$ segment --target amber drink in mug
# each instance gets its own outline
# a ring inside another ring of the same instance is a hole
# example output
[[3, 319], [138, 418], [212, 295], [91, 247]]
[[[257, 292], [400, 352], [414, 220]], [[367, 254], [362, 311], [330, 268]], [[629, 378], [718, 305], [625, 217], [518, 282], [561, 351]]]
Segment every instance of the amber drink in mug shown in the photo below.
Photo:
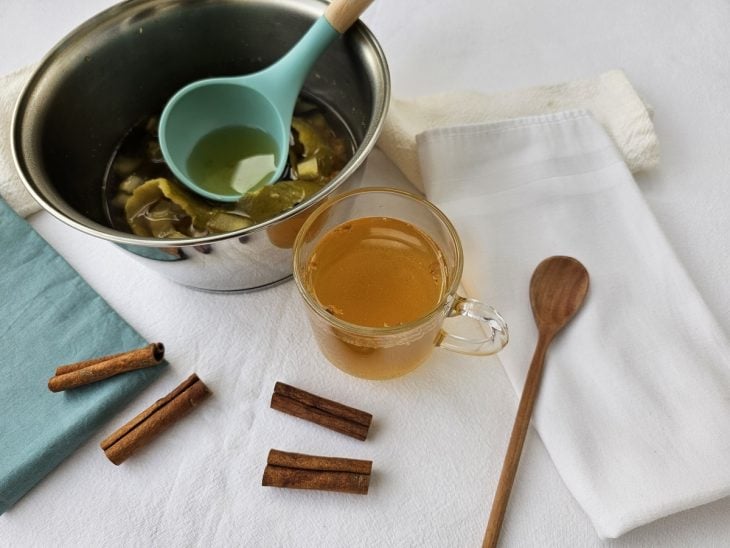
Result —
[[[332, 364], [349, 374], [366, 379], [388, 379], [406, 374], [424, 362], [436, 346], [467, 354], [486, 355], [499, 351], [508, 341], [507, 325], [495, 309], [478, 301], [461, 297], [457, 292], [462, 273], [463, 259], [461, 244], [453, 225], [439, 209], [429, 202], [411, 193], [389, 188], [365, 188], [348, 192], [330, 199], [315, 210], [300, 229], [294, 244], [294, 278], [307, 306], [310, 322], [321, 351]], [[448, 316], [463, 316], [480, 324], [477, 337], [448, 332], [442, 326]]]

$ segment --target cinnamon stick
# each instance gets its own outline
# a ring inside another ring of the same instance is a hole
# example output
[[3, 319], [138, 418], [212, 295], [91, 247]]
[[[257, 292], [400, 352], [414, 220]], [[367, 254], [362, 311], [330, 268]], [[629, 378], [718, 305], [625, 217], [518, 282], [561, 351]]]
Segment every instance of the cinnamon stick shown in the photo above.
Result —
[[209, 388], [193, 373], [192, 375], [167, 395], [160, 399], [103, 440], [100, 445], [109, 460], [118, 465], [141, 448], [146, 445], [178, 420], [188, 414], [203, 400], [210, 395]]
[[269, 453], [261, 485], [286, 488], [323, 490], [359, 494], [367, 494], [372, 467], [372, 461], [335, 457], [318, 456], [287, 452], [271, 449]]
[[106, 356], [94, 358], [71, 364], [58, 367], [54, 376], [49, 379], [48, 387], [51, 391], [56, 392], [74, 388], [95, 382], [126, 372], [156, 365], [160, 363], [164, 356], [164, 345], [158, 342], [133, 350]]
[[[114, 359], [127, 355], [130, 351], [126, 351], [118, 353], [89, 359], [57, 367], [54, 374], [56, 377], [70, 372], [76, 371], [95, 364]], [[133, 352], [137, 350], [136, 348]]]
[[343, 434], [362, 440], [366, 439], [372, 419], [371, 414], [319, 396], [281, 382], [276, 382], [270, 405], [273, 409], [310, 421]]

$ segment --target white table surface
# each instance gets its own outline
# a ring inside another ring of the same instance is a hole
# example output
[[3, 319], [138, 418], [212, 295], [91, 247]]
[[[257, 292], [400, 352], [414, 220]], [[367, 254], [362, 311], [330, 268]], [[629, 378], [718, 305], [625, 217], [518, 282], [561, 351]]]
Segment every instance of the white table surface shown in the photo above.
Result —
[[[592, 76], [610, 68], [622, 68], [655, 112], [655, 124], [662, 148], [661, 166], [636, 180], [687, 270], [726, 332], [730, 334], [730, 256], [727, 239], [730, 232], [730, 70], [725, 56], [730, 49], [730, 4], [723, 0], [696, 2], [565, 0], [534, 2], [524, 0], [465, 1], [377, 0], [364, 17], [385, 50], [391, 68], [394, 96], [407, 97], [451, 90], [499, 91]], [[156, 491], [155, 478], [175, 473], [152, 450], [134, 467], [119, 471], [100, 458], [97, 435], [0, 518], [0, 546], [198, 545], [323, 545], [346, 546], [401, 545], [457, 546], [479, 545], [517, 400], [497, 361], [490, 359], [485, 396], [494, 412], [490, 422], [493, 449], [479, 466], [486, 471], [483, 506], [464, 510], [462, 520], [439, 521], [444, 512], [414, 497], [407, 501], [410, 519], [420, 515], [422, 533], [404, 541], [398, 534], [398, 516], [380, 515], [384, 508], [370, 508], [371, 522], [327, 532], [318, 539], [298, 537], [286, 519], [269, 521], [267, 531], [246, 532], [261, 529], [262, 520], [250, 515], [222, 518], [212, 525], [204, 509], [209, 502], [194, 490], [175, 493], [187, 497], [184, 512], [165, 512], [164, 491], [156, 508], [138, 508], [131, 490], [118, 488], [120, 482]], [[229, 340], [246, 330], [252, 338], [269, 336], [280, 325], [305, 325], [289, 302], [297, 297], [292, 282], [255, 294], [224, 296], [194, 292], [147, 273], [118, 248], [75, 232], [44, 213], [33, 216], [32, 224], [128, 322], [147, 338], [165, 341], [175, 376], [166, 375], [134, 401], [134, 410], [170, 389], [185, 373], [195, 370], [219, 384], [214, 363], [246, 352], [245, 345], [231, 348]], [[726, 499], [659, 520], [613, 541], [601, 541], [560, 480], [537, 435], [528, 436], [502, 536], [503, 546], [727, 546], [730, 541], [730, 500]], [[37, 61], [55, 42], [83, 20], [112, 4], [110, 0], [0, 0], [0, 75]], [[215, 430], [216, 421], [231, 420], [221, 399], [179, 427], [178, 440], [194, 433], [204, 423]], [[374, 183], [402, 184], [401, 175], [377, 150], [366, 167], [365, 177]], [[426, 366], [437, 376], [463, 359], [438, 351]], [[308, 337], [281, 332], [270, 341], [273, 346], [299, 342], [315, 348]], [[373, 387], [362, 397], [377, 408], [407, 413], [379, 400]], [[113, 494], [115, 512], [100, 512], [98, 491]], [[349, 395], [357, 392], [356, 382], [340, 376], [334, 383]], [[224, 485], [240, 463], [231, 462], [231, 467], [215, 471]], [[375, 440], [375, 453], [382, 452], [391, 441], [386, 431]], [[176, 324], [169, 322], [170, 306], [149, 307], [149, 303], [177, 303]], [[218, 319], [219, 331], [200, 333], [200, 323]], [[209, 364], [198, 362], [202, 347], [215, 347]], [[261, 323], [240, 311], [269, 310]], [[129, 409], [111, 421], [114, 426], [131, 415]], [[271, 375], [293, 373], [281, 363]], [[423, 390], [417, 371], [410, 388]], [[248, 492], [229, 494], [233, 505]], [[276, 513], [276, 505], [261, 510]]]

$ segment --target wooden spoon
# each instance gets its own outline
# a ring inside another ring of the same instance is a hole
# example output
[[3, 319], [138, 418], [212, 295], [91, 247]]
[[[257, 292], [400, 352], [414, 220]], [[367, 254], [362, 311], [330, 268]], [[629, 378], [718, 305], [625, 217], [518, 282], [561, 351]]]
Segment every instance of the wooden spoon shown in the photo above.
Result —
[[494, 548], [497, 543], [534, 405], [539, 388], [546, 352], [555, 335], [566, 325], [582, 305], [589, 286], [589, 275], [584, 266], [574, 258], [562, 256], [553, 256], [542, 261], [534, 271], [530, 285], [530, 301], [539, 334], [537, 345], [528, 371], [498, 485], [492, 506], [482, 548]]

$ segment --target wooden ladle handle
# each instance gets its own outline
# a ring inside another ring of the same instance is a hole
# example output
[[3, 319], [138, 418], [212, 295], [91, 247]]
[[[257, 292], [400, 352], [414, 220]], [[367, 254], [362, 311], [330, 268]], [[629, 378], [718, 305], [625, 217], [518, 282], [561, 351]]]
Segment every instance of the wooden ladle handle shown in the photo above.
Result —
[[342, 35], [359, 17], [374, 0], [333, 0], [326, 9], [324, 16], [333, 28]]

